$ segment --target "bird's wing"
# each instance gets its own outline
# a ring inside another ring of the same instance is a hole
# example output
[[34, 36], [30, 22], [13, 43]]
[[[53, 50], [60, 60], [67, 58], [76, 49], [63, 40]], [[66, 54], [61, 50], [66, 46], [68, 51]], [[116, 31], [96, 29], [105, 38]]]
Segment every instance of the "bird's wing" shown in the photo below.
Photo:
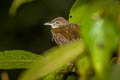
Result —
[[71, 41], [67, 33], [63, 31], [58, 31], [60, 30], [56, 31], [57, 29], [56, 30], [52, 30], [53, 38], [57, 44], [57, 45], [61, 45], [71, 42]]
[[75, 40], [79, 40], [80, 38], [80, 32], [79, 34], [80, 31], [78, 26], [74, 24], [68, 24], [64, 26], [63, 26], [60, 28], [55, 28], [51, 30], [53, 37], [53, 38], [58, 45], [63, 45], [64, 44], [69, 43]]
[[68, 24], [66, 28], [63, 28], [63, 32], [64, 30], [69, 36], [72, 42], [74, 40], [79, 40], [80, 38], [80, 28], [75, 24]]

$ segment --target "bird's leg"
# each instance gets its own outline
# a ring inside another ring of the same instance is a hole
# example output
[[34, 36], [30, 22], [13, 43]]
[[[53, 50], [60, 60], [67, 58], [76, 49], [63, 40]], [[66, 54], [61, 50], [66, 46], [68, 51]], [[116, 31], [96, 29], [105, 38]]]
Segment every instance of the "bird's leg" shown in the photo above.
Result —
[[67, 80], [68, 76], [75, 75], [73, 76], [77, 76], [77, 74], [74, 70], [75, 66], [75, 61], [73, 62], [68, 63], [67, 67], [63, 70], [63, 75], [62, 80]]
[[63, 74], [73, 71], [72, 70], [74, 66], [74, 64], [72, 63], [68, 63], [68, 65], [59, 72]]

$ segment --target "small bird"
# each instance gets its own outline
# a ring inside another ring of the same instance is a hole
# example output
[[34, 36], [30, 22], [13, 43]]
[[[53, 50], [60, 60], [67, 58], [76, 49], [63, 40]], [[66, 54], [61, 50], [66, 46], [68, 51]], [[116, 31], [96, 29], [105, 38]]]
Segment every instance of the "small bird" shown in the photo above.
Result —
[[[50, 25], [52, 27], [51, 31], [52, 35], [52, 39], [56, 41], [54, 42], [56, 42], [58, 46], [66, 44], [72, 42], [76, 40], [79, 40], [80, 38], [80, 30], [78, 25], [70, 23], [68, 21], [62, 17], [58, 17], [54, 19], [50, 22], [43, 24], [46, 25]], [[62, 80], [66, 80], [67, 77], [70, 72], [72, 71], [74, 65], [73, 61], [72, 63], [70, 62], [66, 68], [66, 69], [61, 70], [64, 72], [62, 73], [65, 73]]]
[[70, 23], [65, 19], [62, 17], [58, 17], [54, 19], [50, 22], [43, 24], [45, 25], [49, 25], [53, 28], [51, 30], [52, 35], [52, 39], [56, 41], [54, 42], [56, 42], [58, 46], [61, 45], [65, 45], [63, 44], [69, 43], [75, 40], [79, 40], [80, 38], [80, 30], [78, 26], [78, 25]]

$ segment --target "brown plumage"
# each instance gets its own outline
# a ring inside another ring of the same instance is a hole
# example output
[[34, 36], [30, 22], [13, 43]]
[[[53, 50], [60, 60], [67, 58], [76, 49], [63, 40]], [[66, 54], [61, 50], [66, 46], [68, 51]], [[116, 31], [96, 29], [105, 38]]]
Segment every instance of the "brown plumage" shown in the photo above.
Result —
[[52, 27], [51, 31], [52, 33], [52, 37], [53, 35], [52, 39], [56, 41], [55, 42], [58, 44], [56, 45], [62, 45], [68, 43], [69, 43], [75, 40], [79, 40], [80, 38], [80, 32], [78, 31], [80, 31], [79, 27], [75, 24], [72, 24], [70, 23], [65, 19], [61, 17], [57, 17], [59, 18], [56, 18], [49, 23], [50, 24], [46, 23], [45, 25], [51, 25]]
[[63, 26], [59, 28], [55, 28], [51, 29], [51, 30], [53, 37], [53, 38], [58, 45], [60, 45], [68, 43], [75, 40], [79, 40], [80, 39], [79, 28], [77, 25], [73, 24], [66, 24], [68, 25], [63, 25]]
[[[45, 23], [45, 25], [51, 25], [52, 29], [51, 30], [52, 35], [52, 39], [56, 41], [54, 42], [56, 42], [58, 46], [61, 45], [63, 45], [69, 43], [73, 41], [81, 39], [80, 38], [80, 31], [79, 27], [75, 24], [70, 23], [65, 19], [61, 17], [58, 17], [56, 18], [50, 22], [49, 23]], [[67, 68], [63, 70], [65, 73], [62, 80], [64, 80], [67, 76], [66, 75], [70, 72], [71, 72], [74, 65], [73, 63], [68, 63], [70, 64], [66, 67]]]

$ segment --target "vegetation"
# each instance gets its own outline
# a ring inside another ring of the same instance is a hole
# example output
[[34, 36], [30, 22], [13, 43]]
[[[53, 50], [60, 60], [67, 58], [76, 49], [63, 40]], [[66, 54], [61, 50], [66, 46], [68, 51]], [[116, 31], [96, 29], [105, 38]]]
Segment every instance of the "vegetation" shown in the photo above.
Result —
[[[69, 75], [67, 76], [67, 80], [76, 80], [76, 78], [79, 80], [119, 80], [120, 78], [119, 73], [120, 75], [120, 1], [118, 0], [76, 0], [72, 6], [72, 7], [69, 14], [69, 22], [72, 23], [76, 24], [80, 26], [81, 38], [81, 40], [65, 45], [59, 47], [55, 47], [51, 49], [46, 51], [40, 55], [25, 51], [21, 50], [12, 50], [1, 52], [0, 53], [0, 69], [19, 69], [23, 68], [27, 69], [18, 77], [18, 80], [42, 80], [40, 79], [47, 80], [61, 80], [61, 76], [65, 75], [59, 74], [62, 68], [64, 68], [70, 62], [76, 60], [76, 66], [73, 68], [78, 68], [72, 71], [77, 73], [77, 75]], [[9, 12], [10, 16], [15, 16], [17, 10], [20, 5], [27, 2], [31, 2], [31, 0], [14, 0]]]

